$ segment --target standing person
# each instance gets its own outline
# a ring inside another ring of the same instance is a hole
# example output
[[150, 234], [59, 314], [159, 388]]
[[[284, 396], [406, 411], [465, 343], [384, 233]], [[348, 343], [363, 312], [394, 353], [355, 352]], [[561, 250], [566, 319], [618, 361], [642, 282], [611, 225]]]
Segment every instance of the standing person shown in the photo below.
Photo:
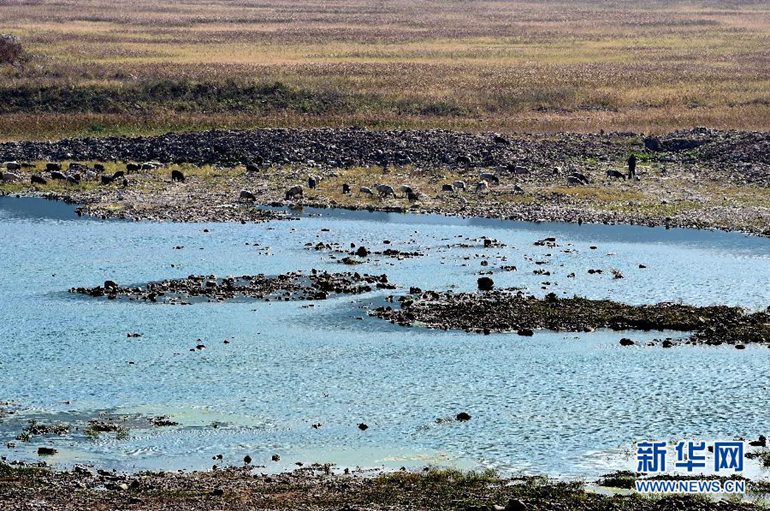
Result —
[[628, 159], [627, 161], [628, 165], [628, 179], [634, 179], [636, 176], [636, 168], [637, 158], [635, 154], [632, 154]]

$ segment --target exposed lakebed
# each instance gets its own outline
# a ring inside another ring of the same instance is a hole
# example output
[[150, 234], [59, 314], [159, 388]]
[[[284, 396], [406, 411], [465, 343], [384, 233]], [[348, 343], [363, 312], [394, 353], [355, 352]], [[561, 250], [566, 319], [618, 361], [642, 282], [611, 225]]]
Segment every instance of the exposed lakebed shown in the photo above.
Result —
[[[287, 470], [297, 461], [395, 467], [434, 464], [592, 477], [613, 469], [629, 469], [631, 442], [642, 439], [718, 439], [767, 434], [770, 351], [765, 347], [619, 347], [621, 336], [643, 341], [667, 336], [682, 337], [682, 332], [622, 332], [558, 333], [538, 330], [531, 338], [509, 333], [479, 334], [400, 327], [367, 315], [369, 309], [382, 306], [387, 296], [407, 294], [410, 287], [472, 293], [480, 276], [490, 273], [497, 287], [519, 287], [540, 298], [552, 292], [561, 298], [576, 296], [638, 304], [679, 301], [691, 305], [736, 305], [758, 312], [770, 305], [770, 243], [765, 239], [726, 233], [617, 226], [546, 224], [326, 210], [305, 212], [299, 221], [241, 225], [105, 222], [75, 217], [72, 207], [53, 202], [2, 197], [0, 201], [0, 258], [4, 277], [0, 281], [0, 399], [12, 413], [0, 416], [0, 440], [9, 459], [36, 459], [40, 445], [59, 449], [45, 461], [65, 465], [83, 461], [121, 469], [207, 468], [214, 464], [240, 464], [245, 454], [268, 470]], [[107, 279], [127, 285], [203, 276], [309, 274], [313, 271], [383, 275], [400, 288], [302, 301], [237, 300], [172, 307], [145, 301], [95, 299], [68, 294], [69, 288], [101, 286]], [[94, 418], [167, 416], [177, 425], [128, 428], [127, 435], [70, 433], [33, 436], [27, 443], [15, 439], [32, 418], [40, 423], [86, 425]], [[471, 421], [453, 420], [460, 411], [470, 413]], [[558, 246], [534, 243], [553, 236]], [[395, 251], [419, 257], [393, 257]], [[355, 267], [340, 262], [352, 257]]]

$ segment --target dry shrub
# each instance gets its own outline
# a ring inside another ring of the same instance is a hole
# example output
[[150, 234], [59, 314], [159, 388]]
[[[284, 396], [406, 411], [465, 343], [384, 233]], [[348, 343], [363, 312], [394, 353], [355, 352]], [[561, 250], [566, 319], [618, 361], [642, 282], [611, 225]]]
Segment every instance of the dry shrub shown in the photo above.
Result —
[[24, 55], [24, 51], [20, 39], [16, 36], [4, 34], [0, 34], [0, 64], [15, 64], [22, 61]]

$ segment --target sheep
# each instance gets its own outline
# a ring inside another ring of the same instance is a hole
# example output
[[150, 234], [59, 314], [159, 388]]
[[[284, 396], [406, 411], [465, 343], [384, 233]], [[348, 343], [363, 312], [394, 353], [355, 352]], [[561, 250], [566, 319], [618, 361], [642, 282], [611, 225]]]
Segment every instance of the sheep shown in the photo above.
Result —
[[478, 193], [483, 192], [488, 190], [489, 188], [488, 182], [485, 180], [481, 180], [476, 184], [475, 191]]
[[383, 184], [374, 184], [374, 188], [378, 191], [381, 198], [387, 197], [389, 194], [395, 198], [395, 191], [391, 186]]
[[460, 180], [453, 182], [453, 185], [456, 190], [463, 190], [463, 192], [466, 188], [466, 184], [464, 181]]
[[239, 199], [242, 200], [250, 201], [254, 201], [256, 200], [256, 196], [251, 192], [247, 190], [241, 190], [239, 195]]
[[296, 185], [287, 190], [285, 194], [285, 200], [289, 200], [297, 197], [302, 198], [304, 197], [304, 191], [302, 185]]
[[568, 177], [568, 182], [570, 182], [569, 177], [572, 177], [578, 180], [583, 184], [589, 184], [589, 180], [584, 174], [577, 172], [572, 172]]
[[484, 173], [480, 174], [480, 180], [485, 181], [489, 184], [490, 183], [499, 184], [499, 179], [495, 174], [487, 173]]

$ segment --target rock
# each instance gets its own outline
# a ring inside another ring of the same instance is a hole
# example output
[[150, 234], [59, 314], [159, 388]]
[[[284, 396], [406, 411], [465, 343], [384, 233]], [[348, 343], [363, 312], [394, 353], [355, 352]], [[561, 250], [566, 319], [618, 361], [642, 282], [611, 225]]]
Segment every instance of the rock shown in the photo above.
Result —
[[529, 337], [534, 336], [534, 331], [530, 329], [524, 328], [523, 329], [519, 329], [517, 332], [518, 335], [523, 336], [527, 336]]
[[468, 421], [471, 420], [471, 415], [466, 412], [461, 412], [456, 415], [456, 420], [462, 422]]
[[491, 278], [487, 277], [482, 277], [477, 280], [477, 285], [479, 290], [484, 291], [491, 291], [494, 287], [494, 282]]
[[673, 347], [673, 343], [672, 341], [667, 339], [662, 342], [662, 347], [665, 348], [669, 348]]
[[357, 249], [356, 254], [359, 257], [367, 257], [369, 254], [368, 250], [364, 247], [362, 246]]
[[359, 423], [358, 425], [358, 429], [362, 431], [364, 431], [368, 429], [370, 427], [365, 423]]
[[271, 458], [271, 459], [273, 462], [277, 462], [280, 461], [281, 458], [280, 455], [276, 454], [273, 454]]
[[117, 283], [111, 280], [106, 280], [103, 285], [103, 289], [110, 291], [116, 291], [119, 287]]
[[246, 455], [243, 460], [246, 465], [247, 463], [247, 465], [252, 463], [252, 459], [251, 456], [247, 455]]
[[57, 449], [49, 447], [39, 447], [37, 451], [38, 456], [50, 456], [54, 455], [58, 452]]
[[622, 346], [631, 346], [635, 345], [635, 342], [632, 340], [628, 338], [622, 338], [621, 340], [620, 338], [619, 344]]

